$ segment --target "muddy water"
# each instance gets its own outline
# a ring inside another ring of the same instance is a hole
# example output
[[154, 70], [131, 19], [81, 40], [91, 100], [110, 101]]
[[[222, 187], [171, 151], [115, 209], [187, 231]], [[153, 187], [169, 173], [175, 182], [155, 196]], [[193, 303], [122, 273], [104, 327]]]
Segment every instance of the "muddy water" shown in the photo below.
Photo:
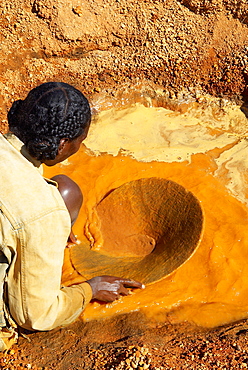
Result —
[[[90, 304], [82, 316], [86, 320], [127, 312], [138, 309], [143, 310], [148, 315], [159, 320], [174, 322], [186, 320], [202, 326], [211, 327], [230, 322], [248, 316], [248, 203], [248, 163], [247, 159], [248, 145], [246, 138], [248, 132], [247, 119], [238, 106], [225, 101], [205, 98], [200, 102], [182, 102], [173, 110], [161, 107], [148, 107], [138, 103], [122, 108], [103, 109], [96, 117], [92, 124], [89, 135], [78, 153], [65, 162], [53, 168], [45, 168], [45, 176], [51, 176], [58, 173], [65, 173], [79, 183], [84, 195], [84, 204], [74, 230], [81, 244], [97, 251], [103, 242], [95, 209], [97, 204], [112, 190], [128, 182], [142, 178], [157, 177], [173, 181], [190, 191], [199, 201], [203, 211], [204, 225], [200, 241], [196, 250], [188, 260], [172, 273], [146, 286], [144, 290], [136, 292], [111, 304], [101, 305], [97, 303]], [[63, 284], [68, 285], [75, 281], [81, 281], [83, 274], [87, 279], [87, 271], [76, 271], [71, 264], [70, 259], [77, 266], [73, 247], [66, 249], [63, 273]]]

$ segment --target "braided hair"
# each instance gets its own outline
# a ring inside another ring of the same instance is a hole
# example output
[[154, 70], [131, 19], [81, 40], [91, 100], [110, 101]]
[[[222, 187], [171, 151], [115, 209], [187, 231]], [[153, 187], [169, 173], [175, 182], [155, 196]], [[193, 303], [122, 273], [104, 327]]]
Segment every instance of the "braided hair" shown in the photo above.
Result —
[[61, 82], [47, 82], [31, 90], [24, 100], [18, 100], [14, 102], [8, 114], [9, 129], [26, 145], [27, 149], [31, 156], [41, 161], [46, 160], [53, 160], [57, 156], [61, 138], [66, 138], [73, 140], [82, 135], [88, 129], [91, 119], [91, 112], [88, 100], [79, 90], [68, 84]]

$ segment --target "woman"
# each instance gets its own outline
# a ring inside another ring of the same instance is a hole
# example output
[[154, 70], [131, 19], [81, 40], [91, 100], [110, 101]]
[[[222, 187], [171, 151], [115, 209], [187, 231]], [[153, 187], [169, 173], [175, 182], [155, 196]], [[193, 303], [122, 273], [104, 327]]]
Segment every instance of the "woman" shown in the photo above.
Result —
[[[80, 91], [65, 83], [49, 82], [32, 89], [25, 100], [15, 101], [8, 114], [9, 134], [0, 137], [0, 169], [1, 183], [0, 202], [1, 206], [0, 221], [1, 232], [0, 237], [0, 295], [2, 301], [3, 311], [0, 317], [0, 326], [2, 326], [2, 337], [11, 330], [12, 317], [17, 325], [30, 330], [50, 330], [58, 326], [70, 323], [77, 318], [90, 300], [95, 299], [109, 302], [129, 293], [127, 287], [141, 288], [141, 284], [131, 280], [108, 276], [95, 277], [86, 282], [68, 287], [60, 288], [64, 249], [70, 233], [71, 221], [69, 213], [58, 189], [53, 182], [45, 180], [41, 173], [41, 163], [51, 166], [64, 160], [78, 151], [81, 143], [87, 135], [91, 119], [90, 107], [88, 101]], [[3, 290], [3, 279], [6, 285]]]

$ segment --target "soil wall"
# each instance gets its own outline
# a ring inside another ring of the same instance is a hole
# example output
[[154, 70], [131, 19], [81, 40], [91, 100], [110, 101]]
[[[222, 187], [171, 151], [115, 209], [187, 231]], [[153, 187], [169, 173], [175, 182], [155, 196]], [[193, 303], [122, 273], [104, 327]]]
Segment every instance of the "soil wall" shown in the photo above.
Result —
[[167, 0], [143, 0], [139, 1], [115, 0], [90, 0], [86, 1], [72, 0], [3, 0], [0, 5], [1, 24], [0, 77], [0, 117], [2, 124], [2, 129], [6, 128], [6, 112], [13, 100], [25, 96], [29, 89], [45, 81], [58, 80], [74, 84], [91, 98], [106, 90], [113, 94], [124, 85], [133, 85], [143, 81], [160, 86], [174, 96], [179, 91], [185, 90], [191, 92], [199, 91], [234, 97], [246, 94], [247, 83], [248, 19], [248, 6], [246, 0]]

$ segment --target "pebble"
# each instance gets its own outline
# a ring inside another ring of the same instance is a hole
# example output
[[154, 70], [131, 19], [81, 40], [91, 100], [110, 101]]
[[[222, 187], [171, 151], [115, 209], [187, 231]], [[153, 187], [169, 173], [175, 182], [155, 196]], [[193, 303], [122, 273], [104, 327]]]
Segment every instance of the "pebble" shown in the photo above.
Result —
[[75, 6], [77, 7], [73, 7], [73, 12], [80, 17], [83, 15], [83, 10], [81, 6]]

